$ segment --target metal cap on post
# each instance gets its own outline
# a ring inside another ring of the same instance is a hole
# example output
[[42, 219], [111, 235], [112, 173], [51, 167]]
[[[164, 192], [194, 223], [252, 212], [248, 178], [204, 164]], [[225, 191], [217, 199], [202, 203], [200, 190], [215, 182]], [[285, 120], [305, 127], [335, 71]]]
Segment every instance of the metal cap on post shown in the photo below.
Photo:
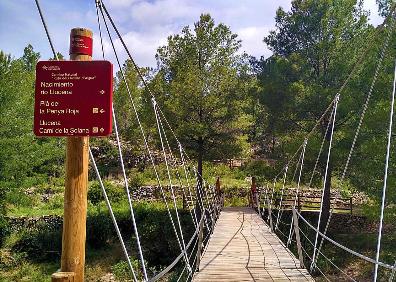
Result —
[[[85, 252], [86, 230], [87, 200], [88, 172], [88, 157], [89, 137], [67, 137], [66, 166], [65, 192], [64, 201], [64, 211], [63, 230], [62, 245], [61, 272], [75, 272], [74, 282], [84, 282]], [[69, 52], [70, 56], [70, 60], [83, 61], [92, 61], [92, 31], [82, 28], [73, 28], [70, 34], [70, 47]]]

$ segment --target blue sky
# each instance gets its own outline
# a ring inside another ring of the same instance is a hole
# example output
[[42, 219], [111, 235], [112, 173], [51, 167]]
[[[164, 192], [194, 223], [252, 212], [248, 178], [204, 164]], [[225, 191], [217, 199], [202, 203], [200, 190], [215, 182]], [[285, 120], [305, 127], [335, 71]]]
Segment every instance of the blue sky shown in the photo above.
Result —
[[[165, 44], [168, 35], [178, 33], [184, 26], [193, 24], [199, 17], [200, 13], [209, 13], [213, 16], [217, 23], [221, 22], [231, 27], [231, 31], [238, 34], [242, 42], [242, 50], [257, 57], [271, 55], [262, 40], [274, 26], [274, 18], [276, 9], [281, 6], [286, 10], [290, 9], [290, 0], [155, 0], [103, 0], [119, 28], [131, 52], [140, 66], [155, 66], [155, 54], [157, 47]], [[29, 43], [42, 55], [42, 59], [47, 59], [52, 55], [35, 5], [34, 0], [0, 0], [0, 49], [17, 57], [21, 55], [25, 46]], [[94, 30], [94, 59], [101, 59], [94, 0], [40, 0], [41, 6], [45, 16], [56, 50], [67, 56], [70, 29], [74, 27], [86, 27]], [[377, 7], [374, 0], [365, 0], [365, 8], [371, 12], [371, 21], [375, 26], [383, 21], [377, 14]], [[113, 57], [109, 41], [105, 39], [105, 49], [106, 57], [113, 61]], [[120, 43], [117, 39], [116, 47], [119, 51], [123, 51]], [[126, 57], [124, 52], [120, 52], [121, 59], [125, 61]]]

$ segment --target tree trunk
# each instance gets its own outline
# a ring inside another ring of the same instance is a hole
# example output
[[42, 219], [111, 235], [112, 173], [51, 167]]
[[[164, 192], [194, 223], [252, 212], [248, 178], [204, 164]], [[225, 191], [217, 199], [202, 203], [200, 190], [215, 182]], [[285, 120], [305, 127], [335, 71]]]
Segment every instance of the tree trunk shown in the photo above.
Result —
[[203, 192], [203, 180], [202, 176], [203, 170], [203, 138], [199, 136], [198, 143], [198, 164], [197, 181], [196, 194], [197, 196], [196, 211], [198, 222], [201, 218], [201, 212], [200, 205], [202, 202], [201, 196]]
[[329, 164], [326, 182], [324, 186], [324, 190], [323, 203], [322, 210], [321, 223], [319, 229], [322, 233], [325, 229], [330, 213], [330, 205], [331, 203], [330, 198], [330, 194], [332, 171], [332, 166], [330, 162]]

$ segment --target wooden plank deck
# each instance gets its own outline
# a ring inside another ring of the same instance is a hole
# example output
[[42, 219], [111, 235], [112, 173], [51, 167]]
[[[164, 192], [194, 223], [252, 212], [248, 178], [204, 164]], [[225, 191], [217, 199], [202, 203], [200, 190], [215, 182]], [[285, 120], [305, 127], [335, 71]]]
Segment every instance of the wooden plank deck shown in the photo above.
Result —
[[193, 281], [197, 282], [232, 281], [244, 282], [245, 281], [315, 281], [308, 273], [306, 269], [301, 269], [298, 260], [270, 230], [263, 220], [259, 217], [253, 209], [249, 208], [240, 208], [232, 207], [230, 208], [224, 208], [217, 222], [214, 232], [211, 237], [208, 247], [202, 258], [200, 265], [200, 271], [195, 274]]

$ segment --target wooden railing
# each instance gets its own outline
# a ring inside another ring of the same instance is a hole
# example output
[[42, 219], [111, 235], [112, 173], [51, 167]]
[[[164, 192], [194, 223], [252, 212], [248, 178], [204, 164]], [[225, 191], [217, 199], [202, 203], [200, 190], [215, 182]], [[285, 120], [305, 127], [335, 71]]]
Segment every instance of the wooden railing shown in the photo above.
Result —
[[[272, 193], [271, 189], [259, 188], [257, 190], [257, 197], [261, 197], [261, 203], [264, 203], [264, 207], [271, 206], [272, 209], [279, 209], [279, 208], [292, 210], [294, 203], [297, 211], [306, 210], [319, 210], [321, 203], [321, 196], [311, 195], [306, 195], [310, 192], [303, 190], [299, 192], [296, 200], [296, 195], [294, 191], [290, 190], [285, 192], [282, 196], [280, 192], [276, 192]], [[353, 197], [339, 197], [331, 196], [330, 199], [330, 208], [337, 212], [337, 211], [342, 212], [348, 211], [351, 215], [353, 212]], [[256, 200], [252, 201], [252, 194], [250, 194], [250, 203], [256, 204]]]

